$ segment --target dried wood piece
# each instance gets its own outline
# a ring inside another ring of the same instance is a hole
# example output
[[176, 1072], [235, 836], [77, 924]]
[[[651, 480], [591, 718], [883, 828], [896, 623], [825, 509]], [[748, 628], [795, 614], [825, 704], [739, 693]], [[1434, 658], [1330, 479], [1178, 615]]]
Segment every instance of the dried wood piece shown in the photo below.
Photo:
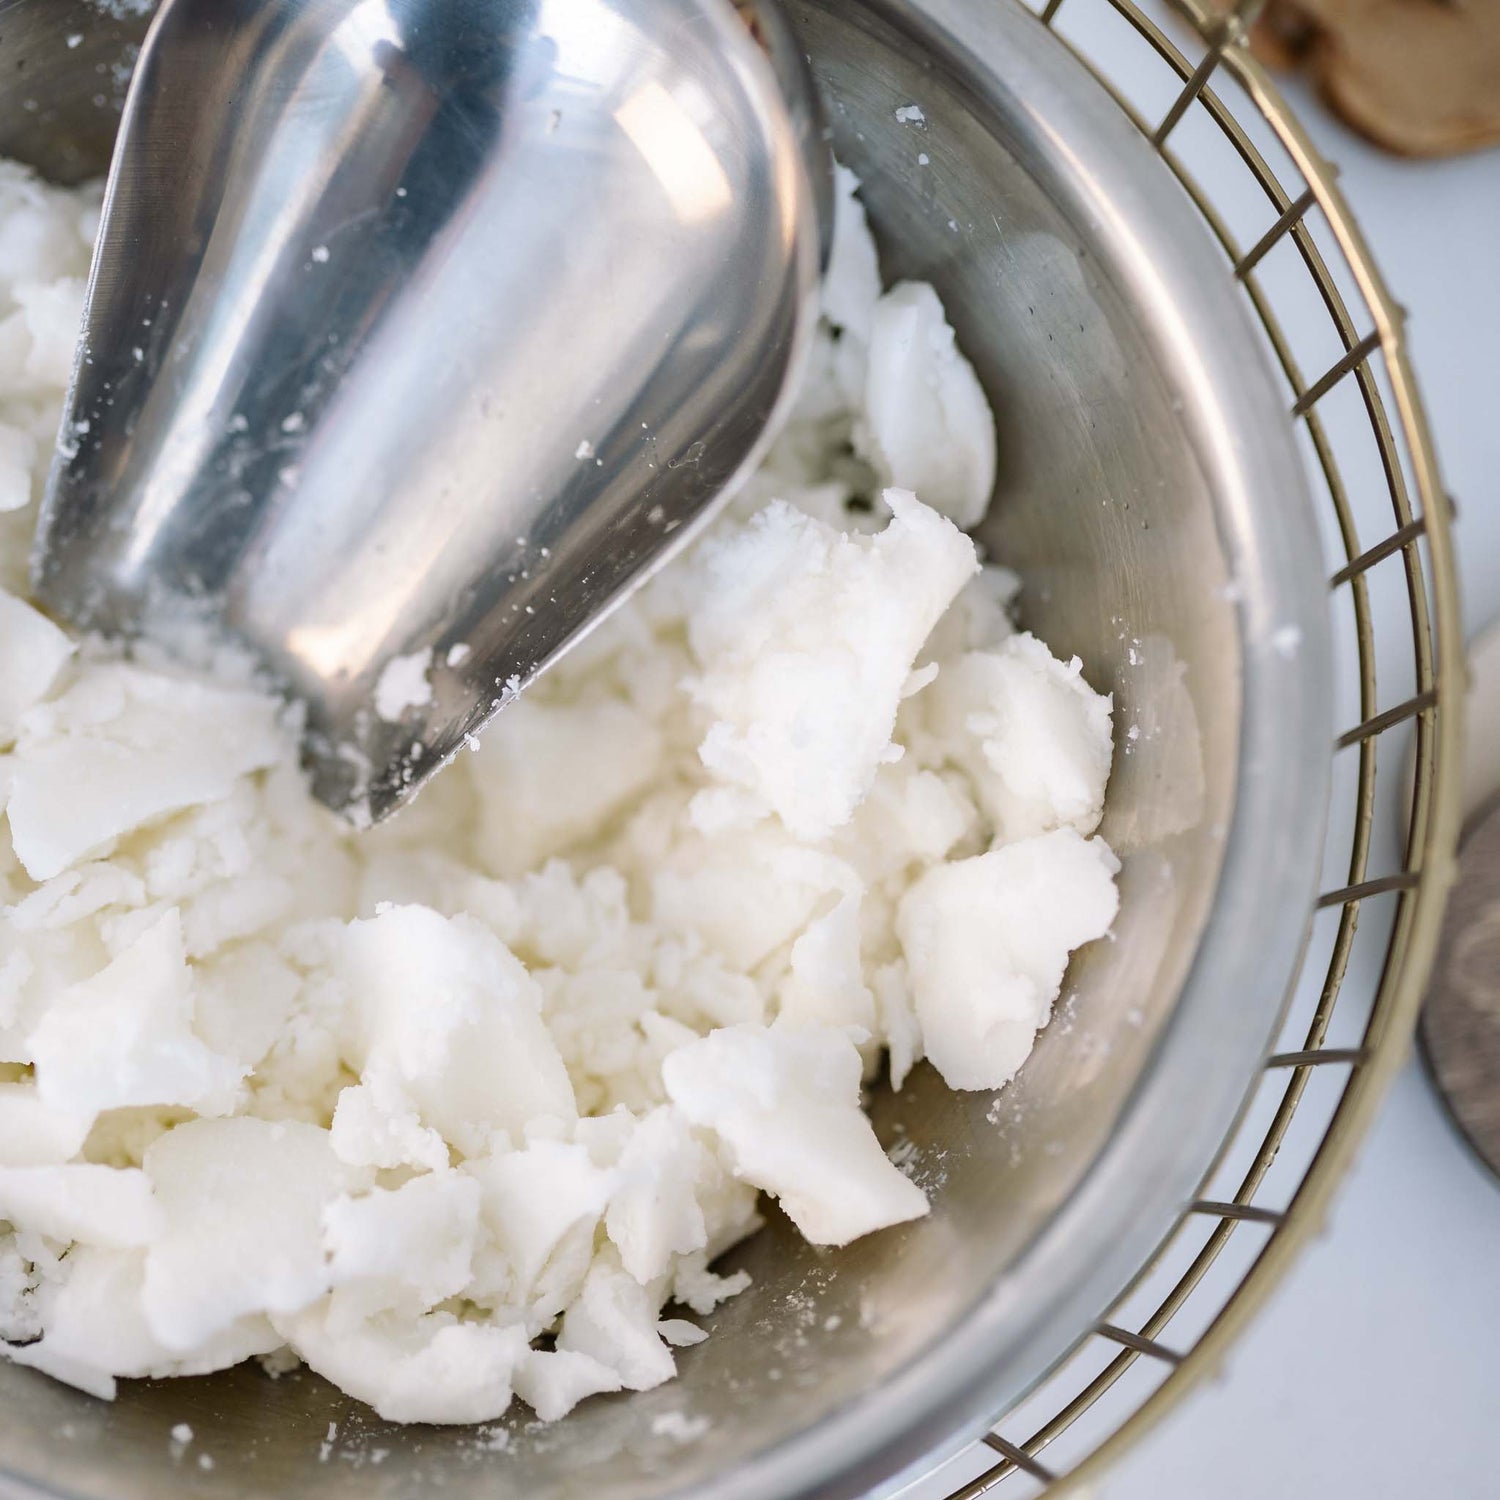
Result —
[[[1330, 106], [1350, 125], [1383, 147], [1409, 156], [1442, 156], [1500, 144], [1500, 0], [1271, 0], [1252, 34], [1253, 51], [1270, 67], [1303, 67], [1310, 73]], [[1217, 0], [1216, 9], [1229, 10], [1231, 0]]]

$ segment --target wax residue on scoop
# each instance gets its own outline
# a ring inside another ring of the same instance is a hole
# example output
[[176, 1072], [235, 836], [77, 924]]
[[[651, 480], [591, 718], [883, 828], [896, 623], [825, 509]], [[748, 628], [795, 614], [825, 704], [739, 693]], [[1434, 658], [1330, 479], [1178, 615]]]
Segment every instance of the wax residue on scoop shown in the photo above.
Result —
[[425, 648], [417, 652], [397, 656], [388, 661], [377, 680], [375, 688], [375, 707], [378, 718], [392, 722], [400, 720], [409, 708], [425, 706], [432, 701], [433, 691], [428, 675], [432, 662], [432, 648]]
[[[0, 1158], [0, 1355], [105, 1398], [125, 1379], [200, 1374], [256, 1358], [272, 1373], [303, 1363], [391, 1422], [491, 1423], [519, 1400], [547, 1422], [600, 1393], [647, 1390], [672, 1378], [718, 1304], [750, 1285], [718, 1258], [758, 1228], [767, 1194], [814, 1245], [912, 1232], [930, 1199], [883, 1150], [862, 1107], [862, 1088], [885, 1065], [896, 1088], [925, 1057], [953, 1088], [995, 1089], [1014, 1075], [1048, 1017], [1071, 952], [1106, 932], [1115, 914], [1115, 858], [1096, 835], [1111, 758], [1110, 702], [1008, 615], [1017, 582], [964, 534], [985, 512], [995, 475], [995, 424], [934, 291], [914, 282], [883, 290], [855, 179], [839, 172], [836, 237], [809, 381], [764, 466], [707, 536], [531, 688], [399, 818], [357, 835], [311, 799], [276, 702], [72, 639], [25, 600], [26, 554], [70, 361], [98, 193], [62, 192], [0, 165]], [[398, 657], [379, 678], [376, 709], [393, 722], [432, 701], [431, 652]], [[702, 1423], [670, 1412], [651, 1429], [658, 1441], [697, 1442]], [[440, 671], [463, 665], [467, 646], [447, 645]]]

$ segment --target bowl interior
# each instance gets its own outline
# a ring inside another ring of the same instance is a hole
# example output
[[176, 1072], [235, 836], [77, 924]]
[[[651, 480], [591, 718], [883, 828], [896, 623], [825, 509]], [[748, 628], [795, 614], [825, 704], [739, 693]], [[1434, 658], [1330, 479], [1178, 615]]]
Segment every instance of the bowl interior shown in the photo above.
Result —
[[[1316, 637], [1322, 606], [1312, 537], [1285, 420], [1223, 268], [1165, 170], [1054, 38], [1007, 0], [806, 0], [789, 6], [825, 91], [837, 152], [860, 176], [888, 275], [934, 281], [997, 409], [1002, 474], [984, 541], [1024, 575], [1024, 621], [1115, 697], [1118, 749], [1103, 832], [1124, 859], [1119, 929], [1074, 963], [1060, 1009], [1016, 1083], [1001, 1095], [950, 1093], [927, 1067], [874, 1106], [883, 1140], [900, 1143], [935, 1202], [932, 1217], [832, 1254], [809, 1249], [779, 1219], [736, 1255], [755, 1285], [712, 1318], [713, 1339], [681, 1355], [682, 1380], [643, 1396], [594, 1400], [552, 1431], [517, 1420], [490, 1432], [391, 1429], [306, 1373], [271, 1381], [253, 1366], [199, 1381], [131, 1384], [108, 1406], [0, 1362], [0, 1469], [54, 1491], [122, 1500], [173, 1493], [233, 1496], [477, 1495], [629, 1497], [677, 1492], [747, 1496], [857, 1494], [1025, 1391], [1085, 1328], [1144, 1257], [1213, 1155], [1274, 1026], [1311, 879], [1323, 729], [1317, 715], [1317, 651], [1281, 668], [1261, 647], [1272, 626], [1292, 621]], [[6, 52], [26, 67], [0, 79], [0, 149], [73, 180], [102, 168], [114, 114], [93, 102], [129, 34], [84, 0], [0, 4]], [[1274, 858], [1292, 895], [1244, 905]], [[170, 1444], [170, 1428], [185, 1420], [197, 1435], [186, 1456]], [[1257, 926], [1256, 964], [1226, 931]], [[695, 1421], [655, 1433], [652, 1420], [672, 1411]], [[1256, 727], [1269, 710], [1279, 715], [1278, 736]], [[898, 121], [897, 108], [915, 102], [924, 119]]]

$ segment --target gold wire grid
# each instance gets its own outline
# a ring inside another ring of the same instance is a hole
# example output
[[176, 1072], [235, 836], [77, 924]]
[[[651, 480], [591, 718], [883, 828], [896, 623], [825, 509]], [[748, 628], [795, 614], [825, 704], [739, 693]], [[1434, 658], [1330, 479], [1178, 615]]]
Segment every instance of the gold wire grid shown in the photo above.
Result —
[[[1326, 884], [1301, 978], [1310, 1005], [1292, 1007], [1281, 1051], [1269, 1057], [1253, 1101], [1213, 1171], [1152, 1262], [1044, 1385], [982, 1439], [995, 1461], [950, 1496], [970, 1500], [1004, 1484], [1058, 1496], [1097, 1476], [1196, 1382], [1219, 1367], [1228, 1346], [1324, 1220], [1329, 1198], [1406, 1053], [1439, 932], [1459, 828], [1463, 654], [1450, 514], [1405, 345], [1402, 310], [1392, 299], [1326, 163], [1245, 43], [1262, 0], [1171, 0], [1176, 19], [1160, 24], [1133, 0], [1029, 0], [1030, 7], [1086, 65], [1176, 175], [1220, 245], [1280, 367], [1316, 482], [1331, 506], [1332, 604], [1353, 723], [1336, 741]], [[1204, 152], [1177, 149], [1189, 126], [1225, 145], [1263, 197], [1264, 229], [1253, 239], [1234, 231], [1215, 191], [1221, 172], [1194, 170]], [[1377, 758], [1392, 779], [1414, 770], [1407, 817], [1384, 861], [1376, 815]], [[1149, 115], [1139, 101], [1144, 62], [1171, 85], [1164, 110]], [[1325, 363], [1301, 367], [1309, 320], [1336, 337]], [[1066, 1451], [1071, 1428], [1090, 1409], [1106, 1420]], [[1398, 700], [1383, 708], [1377, 694], [1377, 657], [1383, 681], [1400, 684]], [[1130, 35], [1135, 58], [1121, 63], [1121, 39]], [[1364, 960], [1355, 942], [1365, 912]]]

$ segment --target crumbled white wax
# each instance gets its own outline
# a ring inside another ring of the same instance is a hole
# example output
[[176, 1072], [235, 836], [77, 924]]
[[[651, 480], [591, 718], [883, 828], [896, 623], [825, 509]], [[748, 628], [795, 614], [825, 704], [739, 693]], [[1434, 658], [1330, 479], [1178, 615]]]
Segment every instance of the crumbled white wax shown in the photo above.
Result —
[[972, 527], [984, 517], [994, 483], [996, 462], [994, 425], [987, 402], [974, 371], [956, 347], [955, 337], [934, 289], [923, 283], [901, 282], [878, 300], [870, 332], [869, 359], [862, 428], [868, 454], [884, 481], [912, 490], [947, 512], [959, 526]]
[[[540, 680], [398, 819], [357, 835], [310, 799], [280, 706], [251, 690], [116, 656], [61, 630], [24, 600], [33, 509], [67, 379], [97, 194], [56, 191], [0, 164], [0, 1116], [0, 1354], [107, 1398], [119, 1379], [210, 1372], [255, 1356], [277, 1371], [301, 1361], [392, 1421], [490, 1423], [517, 1397], [550, 1422], [595, 1393], [649, 1389], [671, 1378], [705, 1316], [749, 1282], [710, 1267], [760, 1225], [760, 1194], [771, 1194], [810, 1242], [833, 1246], [925, 1215], [929, 1199], [880, 1148], [860, 1096], [886, 1058], [896, 1088], [925, 1056], [954, 1088], [996, 1089], [1013, 1076], [1048, 1017], [1072, 950], [1106, 933], [1115, 913], [1114, 856], [1095, 835], [1111, 761], [1110, 702], [1009, 619], [1017, 579], [981, 558], [963, 529], [982, 518], [996, 472], [993, 419], [931, 288], [907, 282], [885, 292], [853, 177], [839, 172], [836, 236], [810, 381], [768, 460], [715, 530]], [[386, 668], [375, 706], [391, 720], [431, 700], [430, 651]], [[692, 1441], [699, 1420], [669, 1412], [657, 1435]]]

